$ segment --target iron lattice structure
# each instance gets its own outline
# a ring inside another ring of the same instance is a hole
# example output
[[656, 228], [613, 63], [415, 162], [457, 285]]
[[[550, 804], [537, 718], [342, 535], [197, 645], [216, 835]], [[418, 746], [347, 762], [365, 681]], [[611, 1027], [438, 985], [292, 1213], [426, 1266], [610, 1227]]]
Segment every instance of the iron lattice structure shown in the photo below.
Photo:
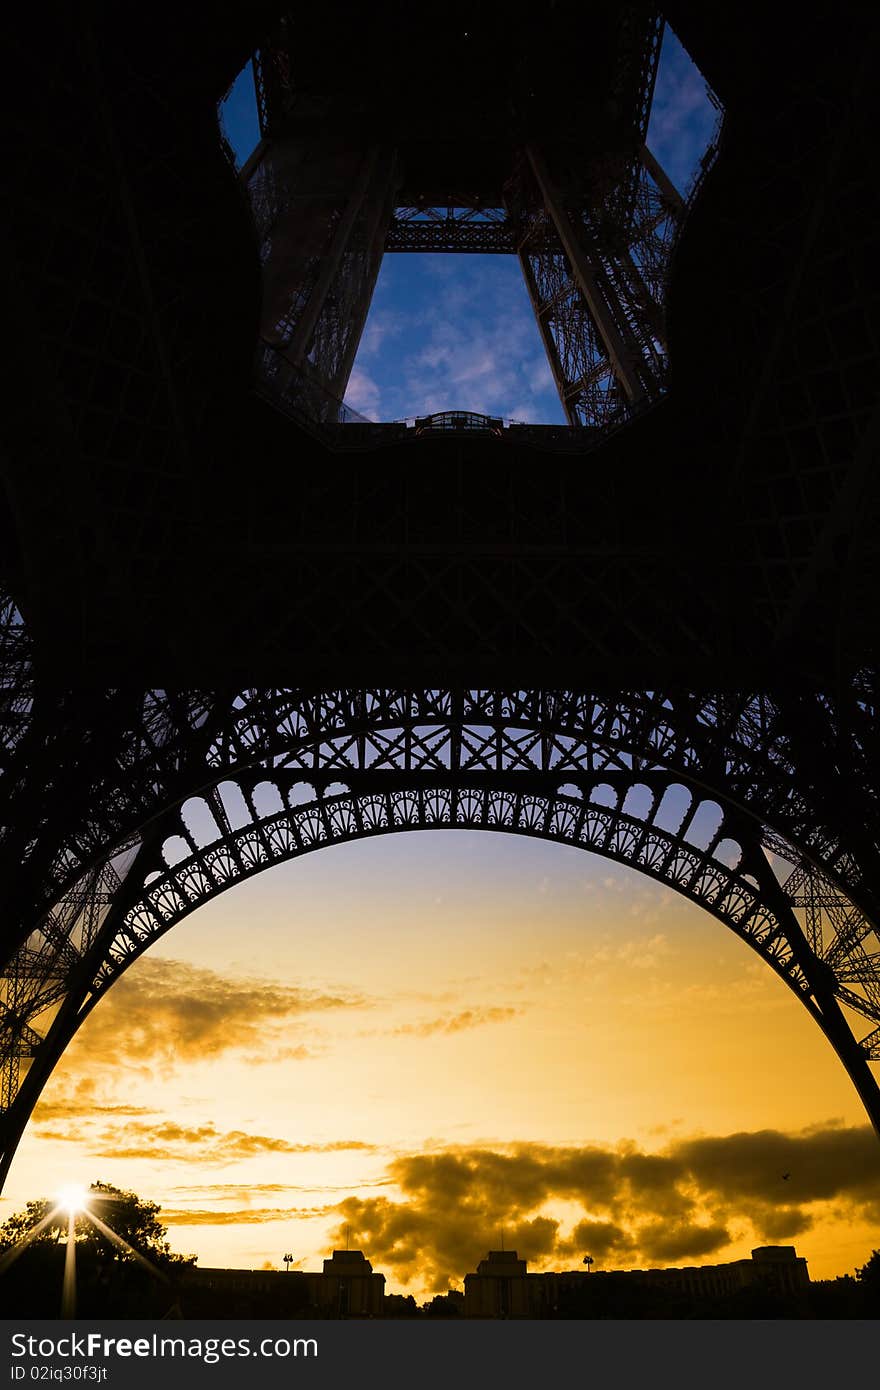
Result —
[[511, 254], [516, 252], [516, 233], [514, 225], [505, 208], [483, 208], [473, 195], [457, 194], [445, 207], [421, 206], [395, 208], [386, 236], [384, 250], [390, 252]]
[[[2, 1006], [2, 1173], [6, 1172], [33, 1105], [73, 1034], [121, 973], [160, 936], [209, 899], [275, 864], [349, 840], [416, 829], [467, 828], [534, 836], [583, 848], [645, 873], [701, 906], [745, 941], [784, 980], [830, 1039], [880, 1131], [880, 1091], [869, 1064], [880, 1059], [880, 952], [877, 939], [877, 845], [858, 826], [876, 822], [876, 793], [863, 775], [873, 751], [873, 693], [868, 687], [853, 690], [845, 724], [832, 704], [815, 695], [787, 704], [764, 697], [634, 692], [614, 698], [575, 691], [339, 689], [312, 696], [297, 690], [153, 693], [140, 699], [108, 692], [99, 727], [83, 701], [42, 710], [56, 730], [55, 754], [73, 758], [48, 795], [43, 821], [6, 836], [4, 855], [19, 860], [18, 934], [4, 968]], [[12, 751], [10, 806], [24, 792], [21, 748]]]
[[562, 196], [539, 149], [532, 146], [526, 151], [518, 171], [508, 187], [520, 264], [560, 398], [570, 424], [596, 428], [612, 424], [659, 398], [665, 387], [667, 355], [664, 309], [665, 281], [674, 232], [685, 205], [643, 145], [638, 163], [613, 162], [593, 170], [586, 189], [576, 201]]
[[[288, 20], [253, 59], [262, 141], [242, 172], [258, 230], [264, 274], [263, 335], [295, 369], [291, 373], [263, 353], [257, 370], [269, 379], [271, 395], [322, 422], [328, 422], [327, 400], [344, 396], [384, 251], [517, 254], [568, 425], [596, 429], [619, 422], [663, 396], [667, 373], [665, 299], [670, 253], [686, 204], [644, 144], [664, 27], [661, 17], [623, 5], [615, 37], [614, 66], [607, 83], [609, 101], [623, 104], [624, 116], [611, 157], [588, 127], [574, 132], [574, 143], [530, 140], [528, 116], [512, 122], [517, 137], [482, 168], [483, 187], [444, 194], [443, 203], [420, 190], [438, 183], [437, 153], [426, 139], [407, 149], [385, 144], [353, 149], [351, 139], [315, 138], [313, 125], [327, 117], [328, 103], [310, 94], [304, 54], [288, 37], [294, 27]], [[358, 122], [370, 129], [370, 113], [356, 107]], [[522, 105], [527, 94], [514, 85], [511, 101]]]
[[[23, 14], [9, 71], [5, 291], [13, 353], [4, 376], [3, 557], [18, 604], [0, 603], [0, 872], [3, 884], [2, 1171], [64, 1044], [130, 960], [205, 898], [282, 859], [361, 834], [463, 825], [543, 836], [614, 857], [689, 896], [751, 945], [824, 1028], [877, 1125], [880, 748], [877, 735], [880, 310], [878, 184], [864, 155], [877, 128], [877, 17], [863, 6], [816, 7], [795, 26], [766, 6], [670, 0], [668, 17], [729, 111], [721, 157], [685, 216], [643, 142], [660, 27], [649, 7], [621, 5], [497, 5], [515, 24], [485, 23], [468, 58], [453, 5], [440, 12], [390, 2], [376, 7], [300, 7], [290, 36], [272, 7], [189, 5], [131, 37], [110, 7], [72, 6], [47, 29], [39, 11]], [[597, 422], [566, 437], [603, 436], [589, 460], [524, 427], [333, 426], [370, 457], [339, 458], [305, 417], [339, 421], [339, 399], [382, 253], [395, 240], [456, 250], [491, 241], [519, 255], [571, 420]], [[218, 141], [215, 104], [257, 46], [263, 143], [239, 181]], [[648, 413], [667, 368], [667, 335], [674, 351], [675, 387]], [[589, 41], [559, 43], [559, 13]], [[388, 38], [410, 23], [412, 62]], [[301, 406], [293, 421], [266, 401]], [[608, 423], [640, 415], [611, 436]]]

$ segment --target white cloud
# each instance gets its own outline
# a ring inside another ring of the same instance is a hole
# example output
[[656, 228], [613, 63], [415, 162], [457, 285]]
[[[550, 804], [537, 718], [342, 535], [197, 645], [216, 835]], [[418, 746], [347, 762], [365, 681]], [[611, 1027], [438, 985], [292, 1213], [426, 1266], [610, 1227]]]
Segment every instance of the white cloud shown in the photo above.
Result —
[[528, 379], [531, 390], [535, 392], [551, 391], [555, 389], [551, 370], [546, 358], [536, 358], [528, 370]]
[[373, 420], [381, 419], [380, 406], [381, 395], [379, 386], [363, 369], [356, 366], [352, 371], [345, 397], [345, 403], [355, 410]]
[[457, 408], [522, 420], [560, 419], [552, 380], [517, 263], [509, 257], [503, 265], [492, 259], [418, 257], [426, 277], [420, 278], [410, 263], [396, 269], [398, 281], [392, 303], [381, 285], [381, 299], [368, 322], [347, 400], [363, 414], [390, 419]]
[[388, 339], [398, 336], [402, 329], [402, 323], [399, 315], [386, 311], [379, 311], [369, 316], [361, 341], [358, 352], [361, 357], [371, 358], [377, 356]]
[[679, 189], [685, 192], [701, 156], [707, 147], [718, 116], [707, 95], [705, 80], [673, 33], [667, 27], [655, 89], [648, 132], [648, 145]]

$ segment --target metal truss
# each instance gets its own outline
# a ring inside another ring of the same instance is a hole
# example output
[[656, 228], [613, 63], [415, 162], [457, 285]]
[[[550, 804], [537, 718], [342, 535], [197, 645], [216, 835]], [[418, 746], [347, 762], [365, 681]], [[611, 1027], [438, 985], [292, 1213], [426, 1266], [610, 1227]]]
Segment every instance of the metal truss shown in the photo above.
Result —
[[393, 150], [374, 147], [353, 153], [340, 142], [317, 143], [292, 138], [269, 145], [248, 169], [247, 189], [258, 234], [264, 282], [261, 340], [282, 351], [292, 370], [284, 392], [301, 394], [301, 408], [318, 420], [326, 420], [326, 398], [343, 398], [363, 328], [380, 264], [394, 200], [396, 155]]
[[[472, 690], [336, 690], [313, 695], [281, 690], [145, 696], [141, 712], [108, 693], [106, 713], [115, 732], [89, 776], [79, 779], [80, 824], [69, 788], [64, 820], [38, 825], [18, 874], [30, 897], [18, 903], [21, 930], [7, 963], [2, 993], [3, 1172], [33, 1105], [74, 1031], [116, 977], [161, 934], [209, 898], [262, 869], [332, 843], [407, 829], [467, 827], [531, 835], [579, 846], [645, 873], [699, 904], [739, 935], [787, 982], [834, 1045], [876, 1125], [880, 1125], [880, 1093], [868, 1066], [880, 1047], [880, 952], [876, 936], [877, 862], [853, 828], [877, 798], [867, 779], [875, 736], [868, 716], [844, 737], [849, 765], [840, 796], [825, 778], [816, 725], [824, 729], [830, 757], [840, 764], [844, 741], [839, 708], [813, 699], [802, 716], [761, 697], [632, 695], [612, 700], [579, 692]], [[812, 781], [797, 772], [800, 738], [809, 743], [817, 763]], [[851, 802], [852, 822], [842, 819], [842, 800]], [[873, 707], [860, 697], [853, 707], [863, 715]]]
[[[664, 774], [641, 773], [638, 780], [606, 771], [593, 776], [550, 789], [540, 774], [525, 772], [509, 777], [483, 771], [450, 776], [437, 770], [416, 776], [374, 770], [351, 766], [346, 783], [339, 769], [312, 770], [310, 783], [294, 772], [277, 772], [226, 783], [204, 803], [217, 825], [216, 838], [200, 844], [183, 813], [163, 846], [165, 869], [151, 878], [139, 899], [126, 912], [90, 989], [101, 993], [131, 959], [183, 916], [228, 887], [270, 865], [334, 843], [410, 829], [488, 829], [535, 836], [578, 846], [637, 868], [707, 908], [759, 950], [797, 992], [809, 998], [810, 988], [780, 914], [764, 902], [748, 855], [732, 837], [734, 826], [708, 799], [695, 796]], [[231, 804], [240, 805], [234, 787], [247, 807], [251, 822], [234, 830], [230, 817]], [[269, 815], [257, 809], [257, 792], [275, 792], [282, 809]], [[711, 805], [714, 825], [703, 838], [693, 827]], [[669, 830], [655, 819], [665, 798], [676, 826]], [[172, 863], [182, 843], [191, 853]]]
[[30, 725], [34, 699], [30, 638], [21, 615], [13, 599], [7, 594], [0, 593], [0, 779], [8, 771], [15, 750], [27, 732]]
[[577, 172], [582, 176], [563, 193], [552, 174], [542, 150], [530, 146], [506, 190], [522, 270], [561, 401], [570, 424], [605, 428], [659, 398], [665, 390], [667, 367], [665, 316], [666, 275], [675, 234], [685, 206], [646, 146], [635, 159], [606, 162]]
[[[879, 1106], [867, 1066], [879, 1053], [877, 925], [880, 920], [880, 744], [876, 671], [833, 677], [833, 693], [528, 690], [55, 691], [34, 686], [27, 629], [10, 601], [0, 609], [0, 868], [4, 892], [0, 1018], [4, 1166], [58, 1055], [109, 979], [180, 913], [292, 845], [303, 853], [361, 823], [364, 832], [457, 823], [465, 805], [472, 824], [580, 842], [673, 884], [737, 931], [785, 978], [832, 1040], [876, 1124]], [[168, 561], [157, 523], [192, 472], [187, 455], [223, 363], [195, 350], [228, 315], [233, 282], [210, 275], [210, 294], [190, 299], [191, 272], [222, 225], [202, 174], [211, 165], [166, 83], [75, 13], [42, 50], [23, 45], [12, 72], [27, 75], [39, 50], [42, 100], [14, 102], [15, 212], [9, 293], [28, 287], [16, 317], [22, 352], [38, 380], [20, 473], [50, 445], [64, 463], [22, 512], [22, 535], [50, 537], [74, 583], [79, 567], [74, 491], [94, 500], [94, 543], [109, 586], [121, 571], [110, 535], [132, 537], [129, 568], [148, 595]], [[757, 613], [786, 639], [805, 630], [797, 615], [833, 580], [873, 462], [876, 322], [870, 218], [873, 172], [862, 152], [870, 123], [856, 86], [841, 119], [841, 66], [826, 85], [807, 67], [732, 169], [722, 275], [706, 305], [706, 398], [717, 389], [714, 421], [743, 417], [727, 517], [737, 522]], [[666, 351], [662, 317], [666, 267], [681, 208], [643, 145], [660, 29], [645, 45], [634, 5], [626, 61], [614, 79], [633, 134], [602, 164], [552, 145], [524, 152], [508, 209], [546, 346], [572, 420], [605, 428], [662, 393]], [[284, 124], [291, 111], [320, 131], [321, 111], [304, 104], [291, 73], [294, 33], [262, 46], [256, 66], [264, 147], [247, 172], [265, 263], [273, 371], [289, 359], [301, 398], [332, 399], [351, 359], [393, 207], [402, 202], [390, 150], [338, 148], [298, 145]], [[459, 581], [473, 596], [463, 618], [488, 646], [524, 592], [536, 626], [553, 617], [598, 652], [610, 628], [656, 652], [664, 639], [650, 629], [649, 582], [609, 566], [596, 574], [560, 543], [556, 587], [539, 577], [505, 589], [508, 557]], [[375, 629], [401, 619], [402, 564], [397, 556], [369, 572]], [[342, 647], [344, 620], [323, 611], [300, 618], [309, 640]], [[862, 565], [837, 614], [846, 625], [877, 601]], [[729, 844], [694, 841], [686, 814], [708, 816], [713, 801]], [[405, 577], [437, 597], [454, 572], [412, 564]], [[200, 796], [216, 830], [203, 843], [187, 825], [187, 801]], [[771, 277], [758, 279], [747, 211], [756, 207]], [[62, 199], [33, 148], [47, 150], [77, 198]], [[665, 791], [678, 786], [684, 821], [664, 824]], [[321, 575], [325, 554], [290, 561], [296, 574]], [[717, 325], [740, 325], [719, 367]], [[557, 600], [569, 577], [581, 598], [559, 617]], [[539, 486], [527, 498], [538, 514], [558, 501]], [[31, 557], [32, 605], [41, 603], [38, 550]], [[254, 779], [276, 787], [282, 804], [269, 810]], [[873, 80], [872, 45], [865, 43], [864, 91]], [[385, 486], [361, 470], [357, 488]], [[685, 622], [668, 602], [663, 622]], [[840, 256], [858, 231], [858, 255]], [[751, 318], [738, 313], [744, 285]]]
[[444, 207], [404, 207], [396, 208], [386, 236], [384, 250], [388, 252], [423, 252], [495, 254], [512, 254], [516, 252], [515, 228], [503, 208], [484, 208], [470, 202]]
[[[559, 395], [570, 425], [605, 428], [659, 398], [665, 389], [667, 365], [665, 318], [666, 277], [674, 236], [685, 206], [650, 152], [578, 170], [578, 186], [563, 194], [553, 180], [542, 151], [529, 146], [505, 189], [506, 209], [487, 208], [472, 202], [449, 207], [415, 206], [394, 209], [395, 152], [367, 150], [358, 169], [332, 148], [312, 166], [302, 141], [290, 140], [273, 145], [249, 171], [247, 188], [256, 221], [264, 267], [263, 339], [282, 351], [295, 370], [285, 391], [300, 390], [304, 409], [318, 420], [326, 419], [325, 396], [343, 399], [384, 251], [480, 253], [517, 253]], [[308, 186], [338, 182], [343, 164], [347, 170], [346, 196], [311, 193]], [[314, 402], [300, 378], [314, 381]]]
[[[674, 235], [685, 208], [682, 200], [644, 144], [664, 24], [637, 6], [621, 7], [615, 68], [609, 79], [610, 100], [626, 105], [626, 149], [598, 153], [587, 129], [576, 135], [578, 152], [525, 145], [509, 168], [496, 170], [498, 185], [504, 184], [505, 207], [492, 207], [475, 194], [449, 193], [443, 207], [418, 199], [391, 212], [396, 154], [387, 150], [381, 175], [373, 169], [376, 151], [361, 151], [361, 168], [347, 167], [338, 147], [284, 133], [295, 108], [298, 122], [319, 117], [314, 96], [294, 93], [287, 31], [281, 32], [254, 60], [261, 128], [269, 143], [257, 164], [249, 168], [247, 186], [262, 244], [265, 282], [263, 336], [315, 380], [316, 401], [302, 400], [323, 421], [321, 392], [343, 398], [383, 252], [517, 253], [568, 424], [595, 430], [614, 425], [661, 397], [666, 385], [667, 357], [664, 309], [667, 271]], [[417, 171], [430, 185], [431, 167]], [[294, 377], [285, 394], [300, 387]]]
[[258, 119], [261, 135], [264, 139], [272, 134], [273, 124], [283, 120], [293, 107], [295, 95], [288, 44], [289, 40], [290, 21], [288, 16], [282, 16], [275, 31], [254, 55], [252, 62]]
[[[213, 691], [148, 692], [136, 697], [111, 690], [101, 699], [61, 700], [46, 706], [33, 740], [44, 746], [44, 761], [12, 781], [0, 845], [9, 847], [5, 868], [39, 862], [33, 881], [12, 905], [22, 912], [21, 934], [35, 928], [40, 916], [141, 825], [222, 769], [233, 770], [268, 759], [285, 761], [323, 733], [357, 729], [379, 739], [400, 726], [486, 725], [498, 731], [499, 771], [537, 765], [541, 771], [599, 769], [620, 757], [638, 767], [649, 759], [731, 799], [762, 824], [772, 825], [848, 894], [865, 895], [878, 864], [866, 847], [854, 853], [859, 826], [874, 826], [880, 817], [876, 784], [877, 740], [872, 689], [860, 681], [846, 710], [816, 695], [788, 702], [766, 696], [628, 692], [609, 698], [576, 691], [460, 691], [330, 690], [309, 698], [296, 691], [248, 691], [237, 697]], [[870, 914], [878, 907], [876, 893], [860, 899]], [[61, 813], [51, 815], [55, 796], [65, 798]], [[819, 769], [807, 776], [811, 758]], [[42, 789], [39, 801], [29, 781]]]
[[335, 426], [356, 423], [369, 426], [367, 445], [387, 442], [388, 425], [375, 424], [330, 392], [308, 361], [295, 363], [287, 352], [261, 338], [257, 346], [255, 387], [257, 394], [270, 401], [325, 444], [336, 450], [349, 443], [352, 435], [345, 433], [341, 436]]
[[416, 434], [475, 433], [500, 437], [503, 430], [503, 418], [489, 416], [475, 412], [461, 411], [446, 411], [427, 416], [415, 418], [414, 427]]
[[634, 6], [623, 6], [620, 17], [624, 28], [635, 32], [635, 40], [630, 46], [638, 56], [639, 72], [636, 86], [639, 93], [639, 106], [637, 118], [639, 135], [642, 142], [646, 140], [665, 26], [665, 21], [660, 13], [656, 13], [646, 21], [645, 13]]

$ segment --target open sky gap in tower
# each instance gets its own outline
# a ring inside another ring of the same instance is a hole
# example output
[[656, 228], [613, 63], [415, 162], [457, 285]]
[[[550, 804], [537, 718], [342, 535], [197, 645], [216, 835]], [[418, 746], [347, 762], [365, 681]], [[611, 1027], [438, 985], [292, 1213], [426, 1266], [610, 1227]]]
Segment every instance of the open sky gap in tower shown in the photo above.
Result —
[[[370, 419], [393, 420], [448, 409], [472, 410], [523, 422], [558, 425], [567, 423], [519, 263], [513, 255], [409, 254], [386, 250], [347, 390], [345, 402]], [[717, 132], [719, 113], [708, 94], [705, 81], [668, 25], [664, 31], [646, 143], [686, 198]]]
[[[327, 96], [310, 75], [296, 74], [301, 52], [283, 26], [252, 61], [262, 137], [241, 168], [262, 245], [264, 300], [258, 373], [277, 404], [325, 423], [355, 418], [392, 419], [458, 408], [595, 430], [619, 423], [663, 395], [666, 375], [665, 294], [670, 252], [687, 206], [675, 184], [693, 188], [695, 172], [712, 160], [720, 126], [720, 110], [681, 45], [669, 31], [660, 58], [663, 20], [644, 16], [613, 36], [611, 74], [583, 74], [584, 95], [544, 91], [515, 44], [500, 88], [478, 98], [473, 78], [491, 45], [484, 34], [462, 32], [464, 96], [450, 122], [421, 120], [392, 147], [382, 103], [367, 97], [366, 125], [377, 139], [358, 156], [347, 137], [326, 135]], [[221, 126], [240, 163], [255, 134], [245, 72], [221, 104]], [[436, 256], [449, 251], [499, 259], [498, 266], [447, 268]], [[395, 254], [395, 270], [386, 269], [367, 334], [362, 337], [385, 253]], [[421, 252], [414, 266], [399, 264], [403, 253]], [[510, 108], [505, 125], [492, 104]]]

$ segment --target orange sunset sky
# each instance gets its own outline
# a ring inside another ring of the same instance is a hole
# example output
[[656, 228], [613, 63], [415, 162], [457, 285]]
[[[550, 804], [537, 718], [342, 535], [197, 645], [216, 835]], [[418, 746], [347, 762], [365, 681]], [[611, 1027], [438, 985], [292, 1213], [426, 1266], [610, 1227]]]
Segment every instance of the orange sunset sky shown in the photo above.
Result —
[[312, 1268], [348, 1235], [386, 1276], [388, 1290], [422, 1295], [457, 1284], [502, 1237], [536, 1268], [577, 1268], [587, 1252], [599, 1268], [715, 1262], [741, 1257], [759, 1243], [795, 1243], [815, 1278], [853, 1271], [880, 1243], [880, 1148], [841, 1065], [800, 1004], [750, 949], [706, 913], [642, 876], [570, 847], [485, 832], [437, 831], [337, 846], [262, 874], [201, 908], [134, 964], [87, 1021], [49, 1085], [16, 1157], [0, 1207], [0, 1218], [65, 1184], [103, 1180], [161, 1202], [172, 1246], [208, 1265], [260, 1267], [293, 1251], [296, 1268]]

